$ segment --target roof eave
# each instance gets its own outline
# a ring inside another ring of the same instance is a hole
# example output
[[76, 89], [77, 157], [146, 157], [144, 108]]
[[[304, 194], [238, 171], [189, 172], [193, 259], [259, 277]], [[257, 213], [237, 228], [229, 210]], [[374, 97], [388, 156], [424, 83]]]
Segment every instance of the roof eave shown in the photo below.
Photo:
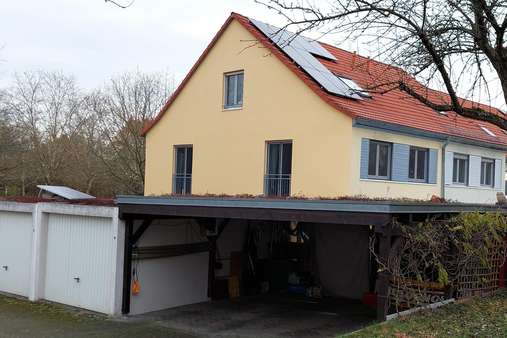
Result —
[[356, 127], [378, 129], [400, 134], [419, 137], [427, 138], [435, 140], [446, 141], [481, 147], [503, 151], [507, 151], [507, 145], [504, 145], [493, 143], [462, 137], [424, 130], [420, 129], [378, 120], [360, 117], [354, 118], [353, 126]]

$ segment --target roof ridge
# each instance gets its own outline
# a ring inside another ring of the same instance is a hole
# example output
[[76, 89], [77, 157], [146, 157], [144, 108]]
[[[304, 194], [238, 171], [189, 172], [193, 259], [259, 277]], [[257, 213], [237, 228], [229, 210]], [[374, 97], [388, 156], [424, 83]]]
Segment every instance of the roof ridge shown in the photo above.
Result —
[[[406, 93], [396, 89], [380, 94], [372, 94], [372, 99], [362, 100], [356, 100], [333, 95], [325, 91], [315, 80], [302, 70], [285, 54], [266, 37], [252, 22], [248, 17], [232, 11], [229, 16], [212, 40], [156, 117], [146, 125], [142, 132], [143, 136], [161, 119], [215, 44], [232, 21], [236, 20], [291, 71], [325, 102], [337, 111], [353, 118], [365, 118], [398, 125], [418, 130], [441, 133], [450, 137], [465, 137], [492, 145], [497, 144], [507, 147], [507, 133], [502, 133], [500, 128], [490, 123], [483, 123], [495, 132], [497, 136], [494, 140], [485, 136], [483, 131], [479, 128], [478, 121], [458, 115], [452, 117], [454, 124], [450, 125], [450, 116], [440, 114], [418, 102]], [[405, 74], [422, 88], [428, 91], [428, 95], [434, 95], [434, 99], [448, 99], [449, 95], [445, 92], [430, 88], [424, 85], [402, 68], [369, 58], [333, 45], [315, 40], [338, 59], [338, 62], [321, 60], [323, 65], [335, 74], [343, 73], [342, 75], [349, 76], [361, 83], [368, 81], [368, 76], [376, 74], [386, 74], [386, 79], [395, 77], [399, 74]], [[370, 62], [368, 70], [364, 72], [358, 72], [354, 65], [353, 55]], [[461, 98], [464, 103], [479, 106], [491, 112], [495, 111], [500, 114], [501, 110], [493, 106]], [[388, 69], [394, 70], [394, 73], [386, 73]]]

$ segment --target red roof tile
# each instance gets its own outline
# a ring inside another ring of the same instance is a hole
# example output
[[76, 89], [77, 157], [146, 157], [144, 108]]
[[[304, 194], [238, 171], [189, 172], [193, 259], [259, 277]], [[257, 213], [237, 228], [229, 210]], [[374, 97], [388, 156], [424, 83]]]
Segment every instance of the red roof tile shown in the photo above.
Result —
[[[155, 119], [142, 131], [144, 136], [164, 114], [213, 46], [230, 22], [234, 19], [240, 23], [302, 80], [318, 95], [326, 102], [339, 111], [349, 115], [354, 118], [363, 118], [440, 134], [489, 143], [494, 145], [507, 146], [507, 136], [501, 128], [491, 124], [463, 117], [452, 112], [444, 114], [435, 111], [419, 102], [397, 88], [382, 92], [378, 90], [371, 93], [371, 98], [366, 98], [362, 100], [355, 100], [334, 95], [327, 92], [315, 81], [302, 70], [245, 17], [236, 13], [232, 13], [186, 77]], [[448, 94], [426, 88], [401, 69], [352, 53], [325, 43], [320, 44], [336, 57], [337, 61], [320, 59], [321, 63], [334, 73], [350, 78], [364, 88], [369, 88], [376, 84], [384, 84], [402, 78], [428, 95], [428, 98], [437, 103], [446, 103], [449, 99]], [[478, 106], [494, 114], [502, 114], [498, 109], [485, 105], [469, 101], [463, 100], [465, 107]], [[484, 126], [494, 133], [496, 137], [489, 135], [480, 128]]]

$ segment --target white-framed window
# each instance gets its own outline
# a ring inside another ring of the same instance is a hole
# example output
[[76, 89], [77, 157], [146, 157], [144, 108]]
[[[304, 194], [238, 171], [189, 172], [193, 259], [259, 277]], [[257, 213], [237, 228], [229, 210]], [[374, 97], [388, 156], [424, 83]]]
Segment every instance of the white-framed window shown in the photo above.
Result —
[[453, 163], [453, 183], [456, 184], [467, 185], [468, 183], [469, 160], [469, 159], [468, 155], [458, 154], [454, 154]]
[[480, 182], [481, 186], [485, 186], [492, 187], [494, 186], [495, 163], [494, 159], [485, 158], [481, 158], [481, 173]]
[[368, 167], [368, 177], [375, 179], [384, 179], [389, 180], [391, 176], [391, 172], [392, 144], [385, 142], [370, 140], [369, 148]]
[[423, 148], [415, 147], [411, 146], [409, 154], [409, 174], [408, 176], [410, 180], [415, 181], [422, 182], [426, 182], [428, 178], [428, 148]]
[[224, 74], [224, 109], [237, 109], [243, 107], [243, 99], [244, 77], [244, 71], [233, 72]]

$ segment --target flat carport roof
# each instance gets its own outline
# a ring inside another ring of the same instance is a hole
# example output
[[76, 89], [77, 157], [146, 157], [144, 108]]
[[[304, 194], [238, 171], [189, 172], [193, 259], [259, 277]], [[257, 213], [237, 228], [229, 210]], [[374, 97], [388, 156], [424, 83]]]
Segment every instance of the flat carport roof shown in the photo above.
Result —
[[142, 219], [149, 217], [179, 217], [263, 220], [311, 222], [342, 224], [384, 225], [390, 221], [393, 215], [428, 214], [452, 214], [477, 211], [506, 213], [507, 209], [494, 205], [454, 203], [438, 203], [414, 201], [392, 200], [337, 200], [315, 199], [276, 199], [247, 197], [243, 198], [221, 197], [188, 197], [184, 196], [156, 197], [120, 195], [116, 198], [121, 218], [125, 219], [129, 218]]
[[[126, 220], [124, 276], [122, 312], [127, 315], [130, 310], [130, 297], [132, 250], [153, 219], [164, 218], [192, 218], [204, 226], [217, 226], [218, 234], [208, 237], [210, 257], [209, 266], [213, 266], [216, 249], [216, 240], [229, 220], [236, 219], [267, 221], [326, 223], [341, 225], [366, 225], [375, 226], [375, 230], [379, 235], [379, 257], [387, 259], [391, 249], [392, 237], [396, 235], [396, 229], [393, 229], [393, 220], [399, 218], [411, 221], [414, 216], [427, 217], [433, 215], [450, 215], [465, 212], [492, 212], [507, 213], [507, 208], [494, 205], [454, 203], [438, 203], [415, 201], [391, 200], [357, 200], [295, 199], [277, 199], [249, 197], [240, 198], [208, 196], [176, 196], [162, 197], [128, 196], [117, 196], [120, 218]], [[389, 278], [388, 274], [382, 272], [377, 275], [377, 315], [380, 320], [385, 319], [387, 314], [387, 298]], [[197, 247], [187, 245], [173, 248], [178, 254], [186, 254], [202, 250], [202, 246]], [[208, 280], [210, 291], [214, 278], [214, 270], [210, 268]], [[141, 225], [134, 233], [132, 224], [136, 220], [143, 220]]]

